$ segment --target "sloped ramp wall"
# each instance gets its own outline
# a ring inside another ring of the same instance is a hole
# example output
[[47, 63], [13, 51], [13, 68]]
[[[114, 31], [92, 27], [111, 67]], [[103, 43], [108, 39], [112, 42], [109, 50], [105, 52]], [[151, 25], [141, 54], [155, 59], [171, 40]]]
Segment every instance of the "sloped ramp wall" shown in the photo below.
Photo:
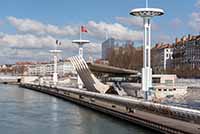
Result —
[[84, 59], [80, 56], [76, 56], [69, 58], [70, 61], [76, 70], [85, 86], [87, 89], [87, 90], [95, 92], [104, 93], [109, 93], [118, 94], [113, 88], [112, 86], [106, 85], [99, 81], [90, 70]]

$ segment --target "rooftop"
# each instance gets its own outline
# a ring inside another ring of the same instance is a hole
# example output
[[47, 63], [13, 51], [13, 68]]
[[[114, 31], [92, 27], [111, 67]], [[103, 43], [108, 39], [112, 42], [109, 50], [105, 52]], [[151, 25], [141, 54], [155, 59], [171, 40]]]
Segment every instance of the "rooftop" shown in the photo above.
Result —
[[171, 48], [174, 47], [170, 44], [165, 44], [161, 43], [159, 44], [160, 43], [156, 44], [157, 45], [153, 48], [160, 49]]

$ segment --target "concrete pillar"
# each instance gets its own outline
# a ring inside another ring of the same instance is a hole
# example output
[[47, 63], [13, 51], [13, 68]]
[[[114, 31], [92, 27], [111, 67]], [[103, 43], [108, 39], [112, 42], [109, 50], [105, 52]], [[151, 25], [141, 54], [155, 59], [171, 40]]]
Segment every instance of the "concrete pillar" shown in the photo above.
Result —
[[54, 57], [54, 67], [53, 80], [54, 85], [56, 85], [58, 81], [57, 67], [57, 54], [55, 54]]
[[148, 17], [144, 17], [144, 41], [143, 56], [143, 60], [144, 64], [143, 62], [142, 77], [142, 89], [145, 93], [145, 98], [148, 99], [148, 96], [149, 90], [152, 86], [152, 76], [151, 59], [151, 29], [150, 18]]

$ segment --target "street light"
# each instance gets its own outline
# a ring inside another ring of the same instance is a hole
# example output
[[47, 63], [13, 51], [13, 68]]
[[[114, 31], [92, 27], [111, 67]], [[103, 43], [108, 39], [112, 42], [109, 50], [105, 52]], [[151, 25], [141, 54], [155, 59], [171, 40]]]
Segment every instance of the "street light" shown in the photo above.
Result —
[[[72, 43], [77, 44], [79, 47], [79, 56], [82, 57], [83, 57], [83, 45], [90, 43], [90, 41], [88, 40], [83, 40], [82, 37], [82, 32], [87, 32], [87, 28], [86, 30], [85, 27], [81, 26], [80, 29], [80, 39], [78, 40], [73, 40]], [[83, 88], [83, 84], [82, 79], [81, 81], [79, 74], [78, 76], [78, 88], [81, 89]]]
[[148, 8], [148, 0], [146, 0], [146, 8], [139, 8], [131, 10], [130, 15], [142, 17], [143, 18], [144, 30], [144, 41], [143, 56], [143, 60], [142, 77], [142, 89], [145, 93], [145, 99], [148, 100], [149, 89], [152, 87], [152, 76], [151, 59], [151, 22], [150, 24], [151, 18], [153, 18], [155, 16], [160, 16], [164, 14], [164, 11], [162, 9], [156, 8]]
[[50, 53], [52, 53], [54, 57], [54, 65], [53, 78], [53, 82], [54, 86], [56, 86], [58, 81], [57, 65], [58, 58], [58, 54], [62, 52], [62, 51], [57, 49], [57, 46], [62, 44], [61, 43], [61, 41], [60, 43], [57, 39], [56, 42], [56, 46], [54, 50], [50, 50]]

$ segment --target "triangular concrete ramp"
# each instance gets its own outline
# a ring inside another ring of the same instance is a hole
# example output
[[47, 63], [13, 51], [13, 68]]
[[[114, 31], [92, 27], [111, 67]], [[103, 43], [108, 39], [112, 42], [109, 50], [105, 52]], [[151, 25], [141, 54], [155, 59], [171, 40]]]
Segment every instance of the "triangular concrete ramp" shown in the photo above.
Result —
[[103, 93], [116, 94], [120, 95], [122, 93], [120, 93], [112, 86], [104, 84], [98, 80], [90, 70], [87, 64], [84, 59], [80, 56], [73, 56], [75, 57], [70, 57], [69, 59], [76, 70], [82, 81], [87, 89], [87, 90], [95, 92]]

